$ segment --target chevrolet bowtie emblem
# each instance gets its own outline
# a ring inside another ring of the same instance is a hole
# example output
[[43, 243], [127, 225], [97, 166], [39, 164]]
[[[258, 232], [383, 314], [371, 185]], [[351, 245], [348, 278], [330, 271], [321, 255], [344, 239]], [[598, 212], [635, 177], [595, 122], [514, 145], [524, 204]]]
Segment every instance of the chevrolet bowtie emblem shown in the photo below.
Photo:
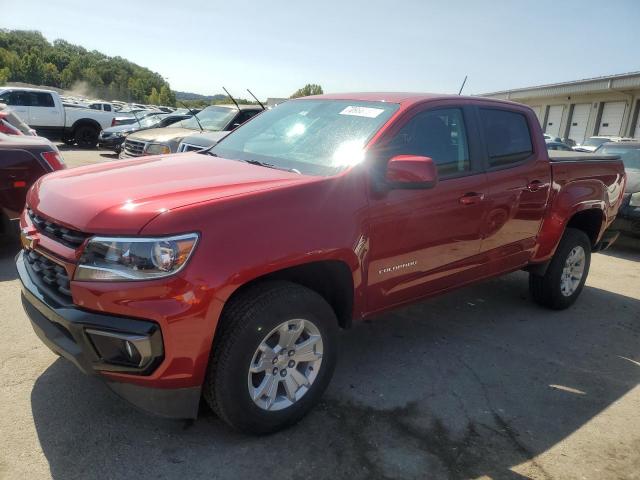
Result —
[[34, 232], [24, 228], [22, 228], [20, 234], [21, 243], [24, 249], [29, 250], [33, 250], [38, 242], [38, 238], [33, 235]]

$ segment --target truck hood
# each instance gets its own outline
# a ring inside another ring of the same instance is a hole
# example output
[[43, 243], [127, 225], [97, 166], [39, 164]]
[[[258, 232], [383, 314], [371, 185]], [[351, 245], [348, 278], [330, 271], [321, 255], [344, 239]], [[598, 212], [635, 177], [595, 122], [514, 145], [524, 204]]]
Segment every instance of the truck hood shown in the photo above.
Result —
[[203, 202], [218, 201], [261, 191], [275, 189], [318, 180], [318, 177], [300, 175], [296, 173], [253, 165], [242, 162], [196, 153], [145, 157], [65, 170], [47, 175], [38, 180], [29, 193], [27, 201], [30, 207], [51, 220], [66, 227], [89, 233], [104, 234], [137, 234], [154, 217], [177, 208]]
[[184, 138], [185, 136], [194, 134], [196, 130], [174, 127], [167, 127], [163, 128], [157, 128], [149, 129], [137, 132], [128, 137], [132, 140], [136, 140], [145, 142], [152, 141], [156, 142], [167, 143], [171, 141], [178, 142]]

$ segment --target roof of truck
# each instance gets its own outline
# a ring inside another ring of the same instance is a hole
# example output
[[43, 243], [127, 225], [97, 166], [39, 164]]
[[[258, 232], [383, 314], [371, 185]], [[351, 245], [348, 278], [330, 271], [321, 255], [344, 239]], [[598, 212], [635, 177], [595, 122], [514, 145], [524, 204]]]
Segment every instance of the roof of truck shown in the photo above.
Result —
[[489, 99], [481, 97], [469, 96], [463, 96], [452, 94], [424, 93], [407, 92], [354, 92], [350, 93], [342, 93], [326, 94], [304, 97], [300, 97], [303, 99], [323, 99], [342, 100], [365, 101], [375, 101], [404, 104], [420, 103], [425, 101], [434, 100], [467, 100], [509, 104], [523, 106], [513, 102], [502, 100]]
[[58, 93], [53, 90], [40, 88], [22, 87], [18, 86], [4, 85], [6, 86], [0, 86], [0, 90], [12, 90], [27, 91], [42, 92], [53, 93], [57, 94]]

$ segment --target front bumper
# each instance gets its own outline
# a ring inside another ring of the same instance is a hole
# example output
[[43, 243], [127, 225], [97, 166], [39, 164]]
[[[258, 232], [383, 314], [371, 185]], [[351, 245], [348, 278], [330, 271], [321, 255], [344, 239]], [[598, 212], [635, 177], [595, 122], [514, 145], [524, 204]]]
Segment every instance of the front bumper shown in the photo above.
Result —
[[[150, 374], [162, 360], [162, 336], [159, 326], [154, 322], [95, 313], [83, 310], [72, 305], [63, 305], [47, 292], [30, 273], [24, 258], [24, 252], [20, 252], [16, 258], [16, 265], [22, 285], [22, 303], [35, 332], [44, 344], [54, 352], [75, 364], [84, 373], [90, 375], [98, 375], [102, 372], [117, 372], [140, 376]], [[137, 407], [151, 414], [169, 418], [196, 418], [198, 410], [201, 387], [176, 388], [172, 389], [156, 388], [112, 380], [108, 380], [107, 385], [119, 395]], [[101, 357], [86, 330], [96, 330], [134, 336], [149, 336], [153, 360], [141, 368], [111, 364]]]
[[99, 137], [98, 142], [98, 147], [113, 150], [120, 150], [125, 140], [125, 137], [106, 137], [108, 138]]

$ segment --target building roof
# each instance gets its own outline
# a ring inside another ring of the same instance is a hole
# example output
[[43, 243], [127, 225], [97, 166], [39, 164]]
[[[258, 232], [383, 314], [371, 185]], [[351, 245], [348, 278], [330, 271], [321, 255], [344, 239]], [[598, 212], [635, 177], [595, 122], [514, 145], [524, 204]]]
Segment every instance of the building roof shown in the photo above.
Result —
[[601, 92], [615, 90], [635, 89], [640, 88], [640, 71], [611, 75], [578, 80], [527, 87], [481, 94], [482, 97], [514, 100], [527, 98], [560, 96], [573, 94]]

